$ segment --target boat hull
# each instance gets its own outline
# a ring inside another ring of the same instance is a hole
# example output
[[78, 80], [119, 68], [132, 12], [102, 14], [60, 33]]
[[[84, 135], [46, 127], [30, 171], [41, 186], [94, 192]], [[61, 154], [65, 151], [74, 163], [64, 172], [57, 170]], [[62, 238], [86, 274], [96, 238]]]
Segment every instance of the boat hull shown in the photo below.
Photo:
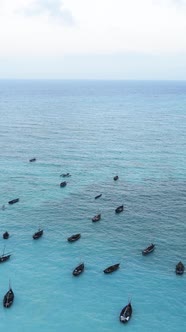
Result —
[[142, 251], [142, 255], [147, 255], [153, 252], [155, 248], [155, 246], [153, 243], [152, 245], [146, 248]]
[[115, 209], [115, 213], [117, 213], [117, 214], [122, 212], [124, 210], [124, 206], [122, 205], [120, 206]]
[[14, 294], [12, 290], [13, 289], [9, 289], [9, 290], [5, 295], [3, 301], [3, 305], [5, 308], [9, 308], [13, 303], [14, 299]]
[[184, 273], [185, 268], [182, 262], [179, 262], [176, 266], [176, 267], [175, 271], [177, 275], [183, 275]]
[[33, 239], [40, 239], [38, 238], [42, 237], [43, 233], [43, 230], [41, 230], [33, 234]]
[[0, 256], [0, 263], [2, 263], [8, 260], [9, 260], [9, 259], [11, 255], [10, 254], [8, 255], [4, 255]]
[[74, 242], [78, 240], [79, 238], [80, 240], [81, 234], [76, 234], [74, 235], [73, 235], [67, 239], [69, 243], [70, 242]]
[[132, 313], [132, 307], [130, 302], [129, 304], [124, 307], [121, 312], [119, 318], [121, 323], [126, 323], [131, 319]]
[[84, 270], [84, 264], [83, 263], [81, 264], [74, 269], [73, 271], [73, 275], [75, 276], [79, 276]]
[[19, 198], [15, 198], [17, 199], [10, 200], [8, 203], [11, 205], [16, 203], [19, 202]]
[[110, 266], [103, 271], [105, 274], [108, 274], [113, 272], [117, 270], [118, 270], [118, 269], [120, 265], [121, 264], [116, 264], [111, 266]]
[[92, 222], [96, 222], [100, 220], [101, 218], [101, 214], [99, 214], [97, 215], [92, 218]]

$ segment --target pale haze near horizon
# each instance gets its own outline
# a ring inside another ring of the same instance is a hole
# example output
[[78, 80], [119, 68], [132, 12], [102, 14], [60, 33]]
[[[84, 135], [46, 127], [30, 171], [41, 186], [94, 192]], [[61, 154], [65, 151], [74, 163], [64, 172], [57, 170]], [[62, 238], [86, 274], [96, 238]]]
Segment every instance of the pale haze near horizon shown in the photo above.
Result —
[[0, 78], [31, 79], [139, 79], [186, 80], [186, 0], [82, 0], [0, 0]]

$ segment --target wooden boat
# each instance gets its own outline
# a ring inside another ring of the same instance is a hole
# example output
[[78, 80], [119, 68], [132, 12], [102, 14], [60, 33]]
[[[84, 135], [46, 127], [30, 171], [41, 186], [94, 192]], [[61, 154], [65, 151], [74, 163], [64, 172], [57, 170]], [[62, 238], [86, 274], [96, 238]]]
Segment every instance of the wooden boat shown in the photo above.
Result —
[[127, 323], [130, 319], [132, 315], [132, 309], [131, 302], [129, 302], [122, 310], [119, 317], [120, 321], [120, 322], [125, 323]]
[[103, 272], [106, 274], [111, 273], [115, 271], [119, 268], [120, 264], [121, 263], [117, 263], [117, 264], [112, 265], [106, 268], [106, 270], [105, 268]]
[[4, 239], [8, 239], [9, 237], [9, 233], [6, 231], [7, 232], [3, 233], [3, 237]]
[[97, 214], [99, 215], [95, 215], [92, 219], [92, 222], [96, 222], [100, 220], [101, 218], [101, 214]]
[[11, 254], [7, 253], [5, 255], [4, 251], [5, 249], [4, 247], [3, 253], [4, 254], [0, 255], [0, 263], [4, 262], [8, 260], [10, 258]]
[[64, 173], [59, 176], [61, 177], [70, 177], [71, 176], [70, 173]]
[[79, 234], [75, 234], [70, 237], [67, 239], [69, 243], [70, 242], [74, 242], [78, 240], [81, 236], [80, 232]]
[[95, 196], [95, 199], [97, 199], [101, 197], [102, 195], [103, 194], [98, 194], [100, 195]]
[[19, 202], [19, 198], [18, 198], [11, 200], [7, 203], [11, 204], [11, 205], [16, 203]]
[[32, 158], [28, 161], [31, 162], [35, 162], [36, 160], [36, 158]]
[[155, 247], [154, 243], [153, 245], [152, 243], [151, 245], [144, 249], [142, 252], [143, 255], [146, 255], [154, 251]]
[[41, 230], [39, 229], [38, 231], [33, 234], [33, 239], [37, 239], [41, 237], [43, 234], [43, 230]]
[[81, 263], [80, 265], [76, 267], [73, 271], [73, 275], [76, 276], [80, 275], [84, 270], [84, 263]]
[[68, 184], [66, 183], [68, 182], [64, 181], [60, 183], [60, 187], [64, 187]]
[[177, 273], [175, 274], [182, 275], [184, 272], [184, 268], [185, 270], [184, 264], [180, 261], [176, 266], [175, 272]]
[[114, 178], [114, 181], [116, 181], [120, 178], [117, 176], [118, 175], [114, 176], [113, 180]]
[[5, 295], [4, 294], [3, 304], [5, 308], [9, 308], [13, 303], [14, 299], [14, 293], [11, 287], [9, 285], [9, 289]]
[[123, 205], [119, 206], [115, 209], [116, 214], [117, 213], [119, 213], [123, 211], [124, 207]]
[[0, 256], [0, 263], [1, 263], [8, 260], [10, 258], [11, 254], [4, 254]]

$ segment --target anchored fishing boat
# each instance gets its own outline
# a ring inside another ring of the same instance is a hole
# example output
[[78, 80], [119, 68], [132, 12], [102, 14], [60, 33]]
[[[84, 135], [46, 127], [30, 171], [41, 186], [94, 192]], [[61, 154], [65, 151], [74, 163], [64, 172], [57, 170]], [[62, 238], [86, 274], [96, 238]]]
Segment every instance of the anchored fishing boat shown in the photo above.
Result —
[[59, 176], [61, 177], [70, 177], [71, 176], [70, 173], [64, 173]]
[[4, 251], [5, 249], [4, 247], [3, 253], [4, 254], [0, 255], [0, 263], [7, 261], [10, 257], [12, 255], [10, 253], [6, 253], [5, 255]]
[[64, 181], [60, 183], [60, 187], [64, 187], [68, 184], [66, 183], [68, 182]]
[[119, 206], [115, 209], [116, 214], [117, 213], [119, 213], [123, 211], [124, 207], [123, 205]]
[[153, 245], [152, 243], [151, 245], [144, 249], [142, 252], [143, 255], [146, 255], [154, 251], [155, 247], [154, 243]]
[[97, 199], [101, 197], [102, 195], [103, 194], [98, 194], [100, 195], [95, 196], [95, 199]]
[[43, 230], [41, 230], [39, 229], [38, 231], [33, 234], [33, 239], [37, 239], [41, 237], [43, 234]]
[[125, 323], [127, 323], [130, 319], [132, 315], [132, 309], [131, 302], [129, 302], [122, 310], [119, 317], [120, 321], [120, 322]]
[[9, 237], [9, 233], [6, 231], [7, 232], [3, 233], [3, 237], [4, 239], [8, 239]]
[[84, 263], [82, 263], [76, 267], [73, 271], [73, 275], [76, 276], [80, 275], [84, 270]]
[[101, 214], [97, 214], [99, 215], [95, 215], [92, 219], [92, 222], [96, 222], [100, 220], [101, 218]]
[[15, 198], [17, 199], [10, 200], [8, 203], [11, 205], [16, 203], [19, 202], [19, 198]]
[[184, 272], [184, 268], [185, 270], [184, 264], [180, 261], [176, 266], [175, 272], [177, 273], [175, 274], [182, 275]]
[[103, 272], [106, 274], [111, 273], [115, 271], [119, 268], [120, 264], [121, 263], [117, 263], [117, 264], [112, 265], [106, 268], [106, 270], [105, 268]]
[[4, 296], [3, 301], [3, 305], [5, 308], [9, 308], [13, 303], [14, 299], [14, 293], [9, 283], [9, 289], [5, 295]]
[[73, 242], [78, 240], [81, 236], [81, 234], [79, 233], [77, 234], [75, 234], [70, 237], [68, 239], [67, 238], [68, 242]]

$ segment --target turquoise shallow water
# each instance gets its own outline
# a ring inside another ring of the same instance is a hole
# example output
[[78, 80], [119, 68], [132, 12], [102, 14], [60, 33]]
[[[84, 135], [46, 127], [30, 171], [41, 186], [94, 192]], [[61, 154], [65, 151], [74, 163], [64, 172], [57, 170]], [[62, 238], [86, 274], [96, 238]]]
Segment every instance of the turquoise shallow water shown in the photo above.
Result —
[[[179, 277], [175, 275], [175, 265], [181, 259], [186, 266], [185, 189], [186, 179], [185, 160], [186, 152], [185, 143], [186, 121], [186, 82], [74, 81], [0, 81], [0, 204], [7, 208], [0, 211], [0, 232], [9, 231], [11, 237], [6, 241], [0, 235], [0, 248], [13, 252], [10, 260], [0, 266], [1, 272], [0, 295], [2, 299], [7, 290], [10, 278], [15, 295], [14, 305], [9, 309], [0, 308], [1, 328], [17, 332], [81, 331], [90, 332], [120, 331], [185, 332], [186, 301], [185, 297], [186, 281], [185, 275]], [[119, 313], [127, 303], [132, 298], [133, 314], [131, 321], [125, 326], [118, 321]], [[120, 269], [111, 275], [103, 275], [103, 268], [120, 261]], [[72, 276], [72, 271], [82, 260], [85, 264], [85, 272], [77, 278]], [[156, 249], [151, 255], [144, 257], [140, 251], [152, 242], [156, 243]], [[37, 241], [32, 241], [32, 234], [41, 226], [44, 230], [44, 236]], [[66, 188], [60, 188], [61, 173], [71, 173]], [[67, 243], [67, 236], [81, 232], [81, 239], [75, 243]], [[115, 208], [122, 203], [126, 208], [119, 216], [114, 213]], [[102, 217], [99, 223], [92, 223], [91, 219], [96, 213], [101, 213]], [[20, 197], [19, 203], [11, 206], [7, 204], [8, 200]], [[37, 157], [36, 163], [28, 163], [31, 157]], [[103, 196], [96, 201], [94, 197], [101, 192]], [[115, 182], [112, 177], [119, 174], [119, 180]]]

